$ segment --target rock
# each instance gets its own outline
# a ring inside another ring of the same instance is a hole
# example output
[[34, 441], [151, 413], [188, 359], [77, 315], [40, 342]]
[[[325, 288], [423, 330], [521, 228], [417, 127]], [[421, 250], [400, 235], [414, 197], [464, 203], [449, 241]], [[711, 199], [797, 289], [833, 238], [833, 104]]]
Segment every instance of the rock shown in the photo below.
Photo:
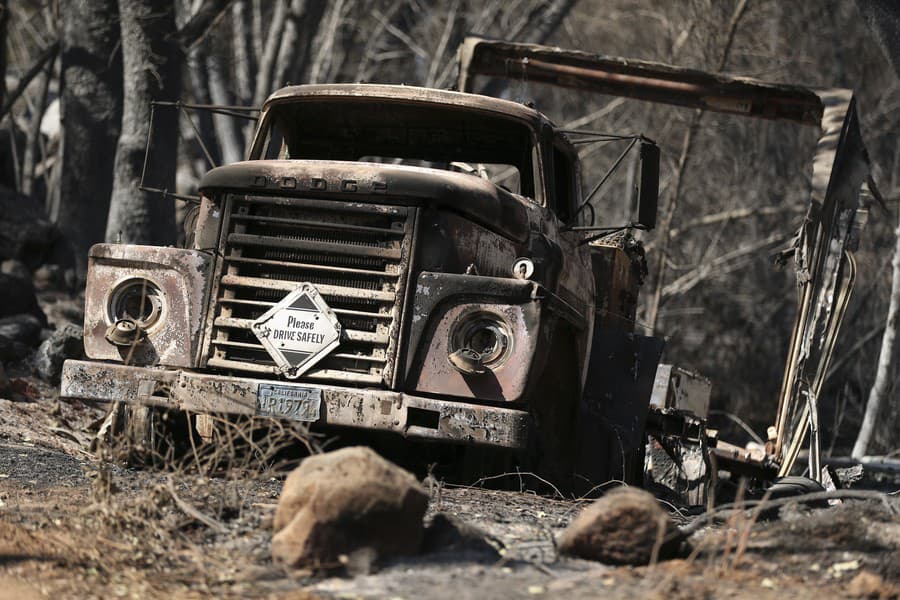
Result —
[[0, 272], [24, 279], [31, 279], [31, 274], [25, 265], [25, 264], [18, 260], [12, 259], [8, 259], [0, 263]]
[[34, 367], [39, 377], [51, 383], [59, 383], [64, 360], [84, 358], [83, 331], [81, 327], [71, 323], [68, 323], [55, 331], [41, 344], [36, 353], [34, 361]]
[[[445, 513], [435, 514], [425, 532], [423, 546], [423, 552], [428, 553], [445, 553], [454, 559], [461, 560], [470, 560], [475, 554], [480, 558], [495, 560], [500, 558], [498, 550], [491, 542], [491, 538], [485, 533], [473, 525], [464, 522], [452, 515]], [[493, 543], [500, 545], [497, 541]]]
[[382, 458], [367, 447], [351, 447], [307, 458], [287, 478], [276, 510], [272, 551], [275, 562], [291, 567], [319, 567], [339, 564], [341, 556], [349, 556], [363, 548], [371, 548], [379, 558], [419, 552], [424, 529], [422, 520], [428, 503], [428, 496], [413, 475]]
[[0, 361], [18, 360], [28, 355], [39, 343], [43, 324], [32, 314], [20, 314], [0, 318]]
[[37, 301], [34, 288], [30, 279], [0, 272], [0, 317], [6, 317], [14, 315], [27, 314], [35, 316], [39, 321], [41, 325], [45, 325], [47, 321], [45, 316]]
[[849, 597], [871, 598], [890, 597], [890, 591], [881, 576], [871, 571], [866, 570], [862, 570], [847, 584], [847, 593]]
[[680, 534], [673, 540], [671, 534], [677, 534], [677, 528], [669, 516], [659, 505], [653, 495], [643, 490], [631, 487], [620, 487], [612, 490], [582, 511], [559, 537], [559, 553], [611, 564], [646, 565], [650, 562], [653, 550], [661, 538], [660, 533], [668, 539], [659, 548], [659, 559], [675, 558], [682, 543]]

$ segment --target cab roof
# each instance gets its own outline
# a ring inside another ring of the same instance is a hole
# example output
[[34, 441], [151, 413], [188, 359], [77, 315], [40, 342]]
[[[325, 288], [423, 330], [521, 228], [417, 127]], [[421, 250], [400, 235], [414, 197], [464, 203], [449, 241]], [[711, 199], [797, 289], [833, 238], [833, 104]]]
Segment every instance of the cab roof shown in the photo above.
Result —
[[263, 107], [264, 112], [273, 104], [298, 99], [321, 98], [369, 98], [375, 101], [382, 100], [390, 100], [413, 103], [438, 104], [467, 109], [494, 112], [524, 121], [536, 129], [543, 123], [553, 125], [542, 113], [522, 104], [489, 96], [413, 86], [376, 84], [308, 84], [284, 87], [273, 93], [266, 101]]

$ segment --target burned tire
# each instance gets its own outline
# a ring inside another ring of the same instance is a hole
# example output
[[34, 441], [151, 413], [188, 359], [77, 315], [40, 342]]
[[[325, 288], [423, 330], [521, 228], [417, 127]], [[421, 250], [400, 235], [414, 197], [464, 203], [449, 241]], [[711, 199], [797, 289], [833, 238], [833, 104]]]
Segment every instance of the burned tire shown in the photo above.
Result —
[[789, 476], [778, 478], [767, 490], [768, 496], [771, 500], [790, 497], [800, 496], [808, 494], [826, 491], [822, 484], [810, 478], [798, 476]]

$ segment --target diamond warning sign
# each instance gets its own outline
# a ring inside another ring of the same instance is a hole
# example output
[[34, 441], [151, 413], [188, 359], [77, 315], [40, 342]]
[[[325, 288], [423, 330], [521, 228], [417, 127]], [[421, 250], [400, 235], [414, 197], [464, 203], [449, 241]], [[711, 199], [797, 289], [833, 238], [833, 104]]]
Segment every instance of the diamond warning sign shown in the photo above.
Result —
[[334, 313], [328, 306], [312, 284], [303, 283], [260, 317], [252, 324], [251, 329], [272, 357], [282, 373], [289, 379], [294, 379], [300, 376], [339, 345], [341, 327]]

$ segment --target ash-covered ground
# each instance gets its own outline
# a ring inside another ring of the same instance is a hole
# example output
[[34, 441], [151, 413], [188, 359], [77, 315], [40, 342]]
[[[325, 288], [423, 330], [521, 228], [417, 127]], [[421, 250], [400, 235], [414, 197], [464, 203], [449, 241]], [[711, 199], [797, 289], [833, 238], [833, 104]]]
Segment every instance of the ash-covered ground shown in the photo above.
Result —
[[[789, 505], [775, 519], [751, 523], [746, 513], [731, 513], [702, 527], [691, 536], [685, 557], [644, 567], [617, 567], [557, 555], [555, 538], [590, 501], [541, 497], [530, 493], [452, 486], [430, 476], [423, 483], [431, 496], [426, 522], [451, 519], [456, 528], [432, 527], [420, 555], [379, 560], [363, 552], [321, 571], [288, 571], [275, 564], [271, 557], [272, 520], [283, 482], [283, 473], [242, 468], [207, 476], [185, 468], [132, 469], [97, 459], [88, 449], [105, 407], [56, 400], [53, 388], [10, 369], [9, 375], [17, 384], [14, 399], [0, 399], [0, 597], [30, 598], [51, 597], [453, 598], [740, 597], [755, 598], [896, 597], [900, 588], [900, 498], [890, 495], [818, 509]], [[698, 518], [669, 507], [675, 521], [683, 526]]]

